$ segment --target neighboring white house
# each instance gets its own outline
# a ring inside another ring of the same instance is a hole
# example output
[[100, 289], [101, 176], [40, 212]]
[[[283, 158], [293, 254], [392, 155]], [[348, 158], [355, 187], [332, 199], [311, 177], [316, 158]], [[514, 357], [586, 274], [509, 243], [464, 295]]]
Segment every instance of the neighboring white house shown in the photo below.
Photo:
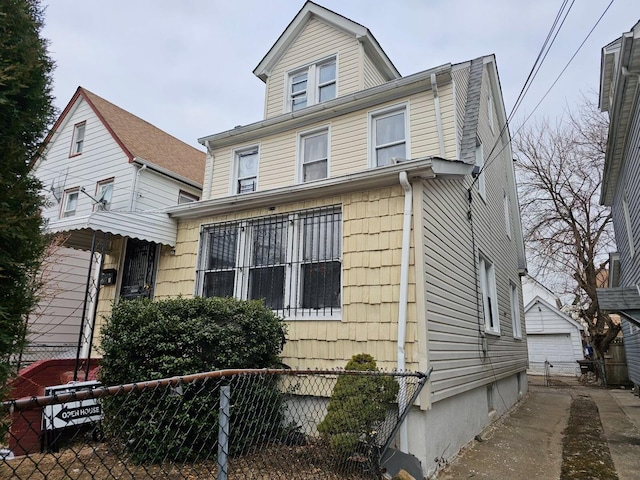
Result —
[[[34, 167], [34, 173], [42, 181], [47, 204], [43, 212], [49, 231], [60, 234], [64, 242], [45, 262], [43, 276], [47, 281], [39, 307], [29, 320], [29, 347], [26, 360], [72, 357], [79, 353], [80, 343], [86, 356], [93, 323], [98, 294], [109, 302], [121, 297], [153, 296], [154, 276], [162, 245], [175, 246], [176, 222], [158, 210], [168, 206], [198, 200], [201, 194], [205, 154], [162, 131], [154, 126], [83, 88], [79, 87], [48, 135], [43, 152]], [[120, 265], [113, 265], [101, 276], [103, 254], [115, 251], [122, 252]], [[81, 335], [81, 323], [85, 326]]]
[[525, 322], [528, 341], [529, 373], [544, 374], [544, 362], [548, 361], [553, 365], [552, 374], [569, 375], [579, 375], [580, 371], [578, 361], [584, 358], [582, 339], [583, 326], [561, 310], [561, 302], [558, 296], [531, 276], [527, 275], [522, 278], [523, 299], [525, 307]]

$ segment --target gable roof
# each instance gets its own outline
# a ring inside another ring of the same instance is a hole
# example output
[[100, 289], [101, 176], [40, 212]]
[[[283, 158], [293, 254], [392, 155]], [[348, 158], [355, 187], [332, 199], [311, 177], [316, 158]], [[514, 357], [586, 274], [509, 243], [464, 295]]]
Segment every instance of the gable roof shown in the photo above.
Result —
[[254, 70], [253, 73], [265, 83], [273, 68], [286, 52], [309, 21], [314, 17], [346, 33], [354, 36], [358, 41], [362, 43], [365, 50], [375, 65], [385, 76], [387, 81], [400, 78], [400, 74], [372, 34], [366, 27], [332, 11], [310, 1], [307, 1]]
[[45, 145], [57, 131], [80, 98], [84, 99], [92, 109], [128, 157], [131, 164], [136, 158], [159, 167], [164, 171], [176, 174], [201, 186], [203, 182], [205, 163], [205, 153], [183, 142], [142, 119], [121, 108], [80, 86], [54, 125], [45, 141]]
[[536, 296], [526, 305], [524, 309], [525, 315], [525, 323], [526, 321], [526, 313], [532, 309], [538, 304], [544, 306], [549, 310], [554, 313], [560, 318], [564, 320], [568, 323], [572, 325], [576, 328], [582, 331], [584, 330], [584, 327], [578, 322], [573, 319], [568, 315], [563, 312], [540, 297]]

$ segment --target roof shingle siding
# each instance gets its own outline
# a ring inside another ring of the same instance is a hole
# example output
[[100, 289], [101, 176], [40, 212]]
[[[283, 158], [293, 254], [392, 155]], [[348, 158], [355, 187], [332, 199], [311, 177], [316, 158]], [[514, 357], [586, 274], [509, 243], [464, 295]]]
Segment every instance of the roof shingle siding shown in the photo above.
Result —
[[85, 89], [80, 86], [80, 91], [106, 123], [116, 137], [132, 156], [139, 158], [182, 176], [200, 185], [203, 184], [205, 161], [205, 153], [181, 141], [138, 117]]
[[469, 86], [467, 94], [467, 101], [461, 141], [461, 145], [460, 160], [466, 163], [473, 164], [475, 161], [475, 154], [479, 113], [480, 109], [482, 80], [484, 61], [483, 57], [471, 60], [469, 80]]

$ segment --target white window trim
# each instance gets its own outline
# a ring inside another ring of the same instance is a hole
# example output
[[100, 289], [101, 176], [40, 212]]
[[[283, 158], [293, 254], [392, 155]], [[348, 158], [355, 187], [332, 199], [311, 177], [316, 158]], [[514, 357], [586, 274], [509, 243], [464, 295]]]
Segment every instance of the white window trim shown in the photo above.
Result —
[[304, 157], [304, 138], [325, 132], [327, 133], [327, 176], [324, 178], [330, 178], [331, 174], [331, 126], [328, 125], [300, 132], [297, 134], [296, 152], [296, 175], [297, 183], [301, 184], [304, 183], [311, 183], [319, 180], [316, 180], [305, 182], [303, 177], [304, 171], [303, 167]]
[[[83, 153], [84, 149], [86, 134], [86, 121], [82, 121], [74, 125], [73, 129], [72, 140], [71, 144], [69, 157], [72, 157], [80, 155]], [[82, 142], [82, 146], [78, 152], [77, 144], [80, 140]], [[82, 135], [80, 139], [78, 133], [81, 126], [82, 128]]]
[[101, 194], [101, 188], [106, 185], [112, 185], [111, 197], [107, 203], [105, 204], [98, 203], [93, 206], [93, 211], [109, 211], [113, 201], [114, 187], [114, 178], [105, 179], [97, 182], [96, 187], [95, 198], [100, 200]]
[[504, 210], [506, 235], [510, 240], [512, 238], [511, 215], [510, 210], [510, 199], [505, 189], [503, 193]]
[[483, 143], [478, 139], [476, 143], [475, 158], [475, 166], [480, 168], [476, 181], [476, 186], [481, 198], [486, 202], [486, 186], [485, 167], [485, 163]]
[[[482, 255], [479, 256], [479, 269], [481, 296], [482, 313], [485, 330], [485, 333], [500, 336], [500, 325], [499, 312], [497, 302], [497, 297], [495, 273], [495, 267], [493, 263]], [[491, 310], [494, 324], [492, 327], [489, 322], [489, 317], [487, 313], [488, 308], [487, 301], [491, 297]], [[489, 277], [487, 282], [486, 276]]]
[[[302, 294], [299, 281], [300, 273], [293, 265], [302, 265], [301, 259], [303, 250], [301, 245], [296, 245], [296, 239], [303, 239], [299, 232], [300, 226], [299, 218], [305, 214], [305, 210], [297, 212], [284, 214], [288, 219], [285, 271], [285, 287], [284, 298], [295, 298], [296, 303], [300, 301]], [[236, 267], [232, 268], [236, 271], [233, 290], [235, 298], [246, 300], [249, 295], [249, 268], [239, 268], [237, 264], [241, 257], [243, 263], [248, 266], [251, 254], [251, 242], [250, 233], [252, 229], [248, 228], [254, 219], [246, 219], [235, 222], [239, 231], [236, 248]], [[309, 321], [324, 320], [341, 321], [344, 295], [344, 275], [343, 264], [344, 260], [343, 239], [343, 234], [339, 236], [340, 248], [340, 263], [341, 267], [340, 278], [340, 306], [333, 309], [333, 313], [310, 313], [287, 316], [282, 311], [278, 310], [278, 314], [283, 316], [286, 321]], [[199, 271], [195, 284], [194, 295], [199, 296], [203, 295], [205, 269], [201, 267], [206, 260], [206, 254], [209, 250], [209, 236], [204, 234], [209, 227], [215, 226], [215, 224], [203, 224], [200, 228], [200, 244], [196, 264]], [[344, 231], [344, 217], [341, 215], [340, 232]], [[292, 286], [297, 289], [295, 293], [291, 290]], [[341, 214], [343, 211], [343, 206], [339, 205]]]
[[522, 332], [520, 312], [519, 303], [519, 298], [518, 289], [515, 283], [509, 281], [510, 289], [510, 296], [511, 312], [513, 332], [513, 339], [522, 339]]
[[[182, 204], [196, 202], [200, 200], [200, 197], [194, 194], [192, 194], [183, 190], [179, 190], [178, 197], [178, 204]], [[187, 201], [182, 201], [180, 200], [184, 199]]]
[[629, 208], [628, 201], [626, 194], [624, 194], [622, 201], [623, 213], [629, 248], [630, 258], [633, 258], [635, 255], [635, 247], [633, 235], [632, 226]]
[[[61, 207], [60, 215], [59, 215], [61, 219], [66, 218], [72, 217], [76, 215], [78, 208], [79, 196], [80, 188], [76, 187], [71, 189], [65, 190]], [[75, 209], [71, 211], [72, 210], [67, 210], [67, 207], [69, 199], [69, 195], [73, 194], [77, 195], [76, 196], [76, 202]], [[67, 215], [68, 211], [71, 214]]]
[[410, 141], [411, 137], [410, 130], [410, 103], [407, 101], [368, 112], [367, 137], [368, 164], [369, 168], [382, 168], [377, 166], [376, 148], [375, 141], [375, 132], [374, 123], [377, 118], [383, 117], [404, 110], [405, 116], [405, 155], [407, 160], [411, 160], [411, 146]]
[[254, 191], [258, 191], [259, 183], [261, 149], [261, 143], [253, 144], [237, 148], [232, 150], [231, 159], [231, 170], [229, 191], [230, 195], [246, 195], [254, 192], [250, 192], [239, 193], [237, 190], [237, 186], [239, 179], [238, 175], [239, 165], [239, 156], [243, 153], [257, 149], [258, 161], [256, 176], [256, 186]]
[[339, 97], [339, 86], [338, 55], [337, 53], [285, 72], [284, 84], [285, 88], [284, 97], [284, 112], [292, 112], [291, 94], [292, 78], [296, 75], [307, 71], [307, 107], [320, 103], [319, 100], [319, 66], [329, 63], [334, 62], [336, 73], [335, 79], [336, 93], [334, 98]]

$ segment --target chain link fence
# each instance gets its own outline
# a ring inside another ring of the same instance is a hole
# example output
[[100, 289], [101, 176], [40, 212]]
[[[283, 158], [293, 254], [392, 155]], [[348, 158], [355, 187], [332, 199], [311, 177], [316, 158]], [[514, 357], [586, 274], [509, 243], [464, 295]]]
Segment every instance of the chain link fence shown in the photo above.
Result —
[[134, 479], [153, 478], [182, 479], [213, 478], [220, 479], [379, 479], [386, 469], [380, 460], [393, 443], [400, 424], [428, 378], [428, 373], [370, 372], [335, 370], [227, 370], [104, 388], [96, 382], [83, 382], [47, 391], [48, 395], [4, 402], [0, 411], [0, 478], [61, 480], [65, 479]]
[[58, 344], [54, 345], [30, 343], [21, 352], [10, 357], [9, 362], [17, 370], [24, 368], [31, 364], [41, 360], [62, 359], [75, 358], [77, 354], [77, 344]]

